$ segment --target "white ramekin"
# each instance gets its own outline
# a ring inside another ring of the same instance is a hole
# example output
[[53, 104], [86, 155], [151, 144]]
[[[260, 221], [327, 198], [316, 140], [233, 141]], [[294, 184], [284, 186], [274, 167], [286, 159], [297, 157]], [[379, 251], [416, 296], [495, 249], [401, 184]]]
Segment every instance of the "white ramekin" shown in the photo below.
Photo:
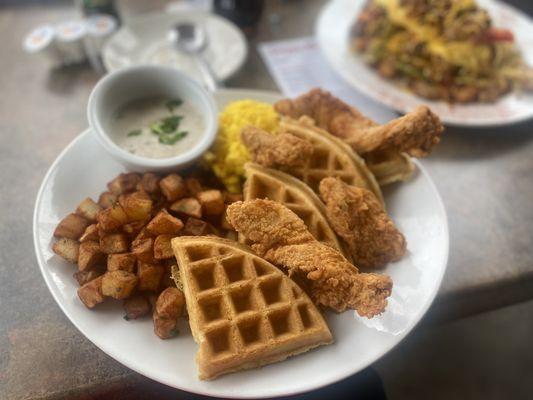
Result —
[[[197, 83], [176, 69], [171, 67], [145, 65], [126, 68], [110, 73], [100, 80], [94, 88], [89, 99], [87, 112], [89, 124], [98, 141], [108, 153], [128, 169], [142, 172], [150, 170], [159, 171], [166, 171], [182, 168], [190, 165], [197, 159], [213, 144], [217, 131], [217, 109], [212, 94], [206, 90]], [[120, 147], [112, 140], [110, 135], [111, 121], [117, 111], [128, 102], [138, 99], [158, 96], [172, 98], [180, 98], [193, 104], [197, 107], [204, 118], [204, 132], [197, 132], [203, 136], [200, 141], [183, 153], [173, 157], [157, 159], [135, 155]]]

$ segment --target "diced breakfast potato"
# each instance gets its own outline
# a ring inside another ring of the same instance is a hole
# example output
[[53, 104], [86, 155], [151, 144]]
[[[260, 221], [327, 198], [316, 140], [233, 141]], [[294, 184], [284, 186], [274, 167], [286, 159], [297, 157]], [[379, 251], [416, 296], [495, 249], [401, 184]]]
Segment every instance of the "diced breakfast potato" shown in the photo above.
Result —
[[217, 190], [208, 190], [197, 193], [196, 196], [202, 206], [203, 213], [207, 215], [221, 215], [224, 211], [224, 200], [221, 191]]
[[238, 201], [242, 201], [243, 199], [243, 195], [241, 194], [237, 194], [228, 192], [224, 192], [224, 200], [226, 204], [231, 204]]
[[99, 227], [105, 231], [112, 231], [116, 230], [122, 226], [129, 222], [127, 215], [120, 204], [116, 203], [111, 207], [103, 210], [98, 213], [97, 218]]
[[166, 209], [163, 209], [150, 221], [146, 227], [147, 231], [153, 235], [170, 234], [177, 234], [184, 226], [181, 220], [173, 216], [166, 211]]
[[202, 220], [194, 218], [189, 218], [187, 221], [183, 230], [183, 233], [187, 235], [198, 236], [202, 236], [208, 234], [210, 230], [210, 227], [208, 223]]
[[140, 294], [136, 294], [124, 300], [123, 307], [126, 313], [125, 318], [126, 320], [137, 319], [144, 316], [149, 314], [152, 308], [150, 303], [145, 295]]
[[174, 201], [186, 195], [186, 188], [185, 184], [183, 180], [179, 175], [175, 174], [171, 174], [163, 178], [159, 183], [162, 192], [168, 201]]
[[154, 257], [157, 259], [166, 259], [174, 257], [173, 251], [171, 245], [171, 239], [175, 237], [175, 235], [164, 234], [156, 237], [154, 244]]
[[184, 198], [177, 201], [172, 204], [169, 208], [172, 211], [186, 216], [198, 218], [202, 218], [202, 207], [200, 203], [196, 198], [188, 197], [189, 198]]
[[160, 179], [160, 177], [154, 173], [148, 172], [144, 174], [143, 174], [141, 179], [137, 186], [138, 189], [142, 189], [148, 193], [156, 193], [160, 191], [159, 183]]
[[168, 259], [164, 261], [171, 261], [172, 263], [173, 264], [164, 265], [164, 273], [161, 279], [160, 286], [160, 290], [163, 290], [169, 287], [176, 287], [176, 285], [172, 277], [172, 269], [174, 265], [177, 268], [175, 259]]
[[102, 291], [102, 285], [103, 277], [101, 276], [86, 283], [81, 287], [77, 290], [78, 296], [85, 306], [89, 308], [93, 308], [98, 304], [104, 301], [104, 297]]
[[99, 204], [95, 203], [91, 198], [86, 198], [79, 204], [76, 210], [77, 214], [91, 221], [96, 221], [96, 217], [98, 213], [102, 208]]
[[138, 289], [144, 291], [155, 291], [159, 288], [160, 282], [164, 272], [164, 268], [160, 265], [141, 262], [139, 262], [137, 269], [137, 275], [139, 283], [138, 285]]
[[52, 250], [58, 255], [64, 259], [72, 263], [76, 263], [78, 259], [79, 251], [79, 244], [76, 240], [65, 238], [61, 238], [53, 244]]
[[144, 227], [145, 223], [145, 221], [135, 221], [124, 225], [122, 228], [124, 232], [131, 236], [135, 236], [139, 234]]
[[100, 248], [102, 252], [108, 254], [119, 253], [123, 253], [129, 251], [129, 243], [127, 238], [125, 234], [119, 233], [112, 233], [104, 236], [100, 238]]
[[98, 229], [97, 224], [90, 224], [85, 230], [85, 231], [79, 239], [80, 242], [91, 241], [98, 241], [99, 239]]
[[136, 240], [132, 244], [131, 250], [133, 255], [140, 261], [149, 263], [154, 261], [153, 246], [154, 248], [154, 239], [150, 238], [145, 239]]
[[118, 199], [118, 196], [110, 192], [102, 192], [99, 197], [98, 203], [103, 209], [108, 208], [114, 205]]
[[132, 273], [120, 270], [106, 272], [102, 277], [102, 294], [117, 299], [124, 299], [129, 297], [138, 282], [138, 278]]
[[77, 280], [79, 285], [82, 286], [104, 274], [105, 271], [106, 270], [98, 266], [96, 266], [96, 267], [84, 270], [85, 271], [78, 271], [72, 275]]
[[152, 207], [152, 201], [145, 193], [141, 192], [135, 192], [127, 195], [123, 195], [120, 199], [119, 202], [127, 216], [130, 221], [144, 221], [149, 219], [151, 215]]
[[113, 193], [117, 195], [132, 192], [136, 189], [137, 184], [141, 181], [140, 175], [136, 173], [122, 173], [110, 182], [107, 185], [109, 190]]
[[186, 179], [185, 180], [185, 184], [189, 195], [194, 196], [203, 190], [202, 186], [198, 179], [194, 178], [188, 178]]
[[129, 253], [124, 253], [122, 254], [109, 254], [107, 261], [107, 270], [112, 271], [121, 270], [133, 273], [135, 269], [136, 258], [133, 254]]
[[80, 244], [79, 248], [78, 263], [78, 267], [79, 271], [83, 271], [92, 267], [98, 263], [103, 260], [104, 255], [101, 250], [98, 242], [94, 241], [87, 241]]
[[87, 227], [90, 223], [88, 220], [76, 214], [73, 213], [68, 215], [62, 220], [59, 223], [55, 229], [54, 236], [60, 238], [62, 237], [77, 240], [84, 232]]
[[154, 322], [154, 331], [159, 338], [166, 339], [176, 335], [176, 327], [178, 318], [183, 314], [185, 304], [185, 300], [182, 292], [173, 286], [164, 290], [157, 299], [153, 316]]

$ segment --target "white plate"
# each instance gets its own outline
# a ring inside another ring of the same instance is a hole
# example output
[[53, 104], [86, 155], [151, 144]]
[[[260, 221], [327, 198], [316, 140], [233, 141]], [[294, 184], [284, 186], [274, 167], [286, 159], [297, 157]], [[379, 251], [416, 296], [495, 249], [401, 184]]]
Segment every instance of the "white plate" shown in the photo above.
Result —
[[[73, 278], [74, 266], [55, 256], [51, 250], [53, 230], [60, 219], [73, 210], [85, 196], [96, 198], [105, 188], [106, 183], [122, 171], [122, 167], [101, 149], [90, 131], [84, 131], [58, 157], [46, 175], [37, 197], [33, 224], [35, 248], [41, 272], [56, 302], [71, 321], [85, 336], [106, 353], [128, 367], [156, 381], [188, 391], [214, 396], [238, 398], [267, 397], [292, 394], [311, 390], [337, 381], [355, 373], [377, 360], [401, 341], [426, 312], [436, 294], [446, 267], [448, 252], [448, 231], [446, 215], [441, 199], [432, 181], [419, 163], [412, 181], [388, 188], [384, 193], [389, 212], [408, 240], [408, 253], [401, 262], [389, 265], [384, 272], [393, 276], [394, 288], [386, 313], [371, 320], [356, 317], [352, 311], [339, 314], [328, 313], [327, 318], [336, 342], [282, 362], [261, 368], [229, 375], [210, 382], [198, 381], [194, 358], [197, 348], [184, 321], [178, 337], [163, 341], [154, 336], [151, 319], [126, 322], [120, 304], [108, 302], [93, 311], [86, 309], [76, 296], [77, 284]], [[236, 99], [249, 98], [272, 102], [280, 97], [271, 93], [225, 89], [216, 95], [220, 107]]]
[[[427, 104], [447, 124], [469, 126], [490, 126], [510, 124], [528, 119], [533, 117], [533, 95], [524, 93], [510, 93], [494, 103], [462, 104], [451, 105], [445, 102], [425, 99], [407, 91], [380, 76], [349, 49], [349, 30], [367, 0], [332, 0], [323, 9], [316, 24], [316, 36], [320, 47], [333, 68], [352, 86], [373, 99], [401, 112], [408, 112], [421, 103]], [[478, 5], [489, 11], [495, 26], [511, 29], [522, 54], [528, 64], [533, 66], [533, 22], [524, 14], [508, 5], [496, 1], [486, 0], [477, 0]]]
[[186, 21], [201, 24], [207, 32], [209, 43], [205, 51], [205, 57], [217, 78], [221, 81], [225, 80], [235, 73], [242, 65], [246, 59], [247, 53], [247, 43], [241, 31], [232, 22], [213, 14], [196, 11], [182, 11], [176, 12], [146, 14], [133, 19], [119, 29], [106, 43], [102, 51], [102, 58], [107, 71], [112, 71], [132, 65], [147, 64], [152, 64], [174, 66], [201, 82], [201, 75], [193, 59], [187, 55], [178, 52], [172, 48], [167, 39], [167, 33], [177, 22]]

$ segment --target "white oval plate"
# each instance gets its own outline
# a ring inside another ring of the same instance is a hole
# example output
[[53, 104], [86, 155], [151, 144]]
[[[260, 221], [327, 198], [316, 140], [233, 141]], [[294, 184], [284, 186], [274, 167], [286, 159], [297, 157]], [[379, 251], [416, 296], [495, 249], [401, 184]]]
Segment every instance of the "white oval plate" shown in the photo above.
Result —
[[[474, 127], [504, 125], [519, 122], [533, 117], [533, 95], [524, 93], [510, 93], [493, 103], [456, 104], [452, 105], [442, 101], [433, 101], [425, 99], [403, 89], [380, 76], [349, 49], [349, 30], [367, 0], [333, 0], [326, 5], [321, 12], [316, 24], [316, 35], [319, 46], [332, 67], [351, 85], [362, 93], [387, 106], [404, 113], [409, 112], [421, 103], [427, 104], [444, 122], [453, 125], [470, 126]], [[477, 0], [478, 5], [489, 11], [495, 26], [511, 29], [522, 54], [529, 65], [533, 65], [533, 22], [524, 14], [510, 6], [497, 1], [485, 0]]]
[[247, 55], [247, 43], [241, 31], [231, 22], [214, 14], [197, 11], [182, 11], [178, 12], [154, 13], [142, 15], [133, 19], [119, 29], [105, 44], [102, 51], [102, 58], [107, 71], [112, 71], [129, 66], [143, 64], [150, 64], [174, 66], [200, 82], [202, 78], [193, 58], [177, 51], [168, 43], [167, 34], [170, 28], [180, 21], [195, 22], [202, 25], [206, 31], [209, 42], [204, 54], [214, 73], [220, 81], [224, 81], [238, 71], [246, 59]]
[[[151, 318], [127, 322], [122, 317], [124, 313], [119, 303], [108, 302], [92, 311], [85, 308], [78, 298], [76, 292], [78, 286], [72, 276], [75, 271], [74, 266], [55, 256], [51, 250], [53, 230], [60, 219], [72, 211], [83, 198], [91, 196], [95, 199], [105, 188], [105, 184], [124, 169], [101, 149], [89, 129], [77, 137], [57, 158], [44, 179], [36, 200], [33, 225], [35, 249], [41, 272], [51, 293], [62, 310], [71, 321], [85, 336], [106, 353], [128, 367], [154, 380], [187, 391], [214, 396], [237, 398], [266, 397], [294, 394], [318, 388], [354, 374], [378, 359], [399, 343], [424, 315], [436, 294], [446, 267], [449, 241], [446, 214], [438, 192], [422, 166], [418, 163], [413, 179], [407, 183], [389, 187], [384, 193], [388, 210], [408, 241], [408, 252], [402, 261], [388, 265], [383, 272], [390, 274], [394, 282], [394, 289], [385, 313], [371, 320], [356, 317], [353, 311], [340, 314], [327, 313], [327, 319], [335, 339], [335, 343], [266, 367], [228, 375], [211, 382], [198, 381], [195, 359], [197, 349], [185, 320], [180, 328], [180, 336], [164, 341], [154, 336]], [[272, 103], [280, 97], [273, 93], [237, 90], [225, 90], [216, 94], [219, 107], [237, 99], [250, 98]]]

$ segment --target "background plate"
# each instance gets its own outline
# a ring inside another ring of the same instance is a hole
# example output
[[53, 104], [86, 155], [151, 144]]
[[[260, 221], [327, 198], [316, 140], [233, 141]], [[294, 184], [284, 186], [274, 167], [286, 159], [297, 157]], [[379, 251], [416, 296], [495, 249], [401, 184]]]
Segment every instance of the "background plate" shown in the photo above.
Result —
[[193, 21], [203, 26], [207, 33], [209, 42], [204, 54], [214, 73], [220, 81], [226, 80], [240, 68], [246, 59], [247, 53], [247, 43], [241, 31], [229, 21], [213, 14], [196, 11], [181, 11], [177, 13], [172, 12], [147, 14], [136, 17], [120, 28], [105, 44], [102, 53], [102, 59], [107, 70], [112, 71], [129, 66], [143, 64], [152, 64], [174, 66], [199, 81], [203, 80], [193, 59], [187, 55], [180, 53], [171, 47], [167, 39], [167, 34], [170, 28], [180, 21]]
[[[404, 113], [409, 112], [421, 103], [426, 104], [446, 123], [454, 125], [473, 126], [488, 126], [503, 125], [518, 122], [533, 117], [533, 94], [519, 93], [511, 93], [492, 103], [457, 104], [453, 105], [440, 101], [427, 100], [405, 90], [378, 75], [375, 71], [365, 64], [359, 56], [350, 51], [348, 44], [350, 28], [367, 0], [332, 0], [324, 7], [318, 19], [316, 27], [316, 35], [318, 43], [330, 64], [347, 82], [362, 93], [391, 108]], [[511, 29], [524, 58], [529, 65], [533, 65], [533, 22], [524, 14], [508, 5], [496, 1], [486, 0], [477, 0], [478, 5], [488, 10], [495, 26]]]
[[[89, 129], [76, 138], [57, 158], [44, 179], [36, 200], [33, 227], [35, 249], [40, 269], [48, 287], [59, 306], [80, 332], [106, 353], [126, 366], [150, 378], [173, 387], [207, 395], [238, 398], [267, 397], [292, 394], [310, 390], [332, 383], [355, 373], [377, 360], [402, 340], [426, 312], [436, 294], [446, 267], [449, 241], [446, 215], [440, 197], [428, 175], [417, 161], [414, 177], [407, 183], [387, 187], [384, 193], [389, 213], [407, 238], [408, 252], [402, 261], [387, 266], [384, 272], [390, 274], [394, 281], [394, 289], [385, 313], [371, 320], [357, 317], [352, 311], [339, 314], [327, 313], [327, 319], [335, 340], [334, 344], [316, 349], [283, 362], [252, 370], [229, 375], [212, 382], [199, 382], [194, 359], [197, 349], [185, 320], [181, 322], [179, 337], [163, 341], [154, 335], [151, 318], [127, 322], [122, 317], [124, 313], [119, 303], [104, 303], [94, 311], [86, 309], [76, 296], [77, 284], [73, 278], [74, 267], [51, 252], [53, 230], [61, 218], [72, 211], [83, 198], [90, 195], [94, 200], [105, 188], [105, 184], [124, 169], [101, 149]], [[220, 108], [230, 101], [246, 98], [272, 102], [280, 97], [271, 93], [237, 90], [225, 90], [215, 94]]]

